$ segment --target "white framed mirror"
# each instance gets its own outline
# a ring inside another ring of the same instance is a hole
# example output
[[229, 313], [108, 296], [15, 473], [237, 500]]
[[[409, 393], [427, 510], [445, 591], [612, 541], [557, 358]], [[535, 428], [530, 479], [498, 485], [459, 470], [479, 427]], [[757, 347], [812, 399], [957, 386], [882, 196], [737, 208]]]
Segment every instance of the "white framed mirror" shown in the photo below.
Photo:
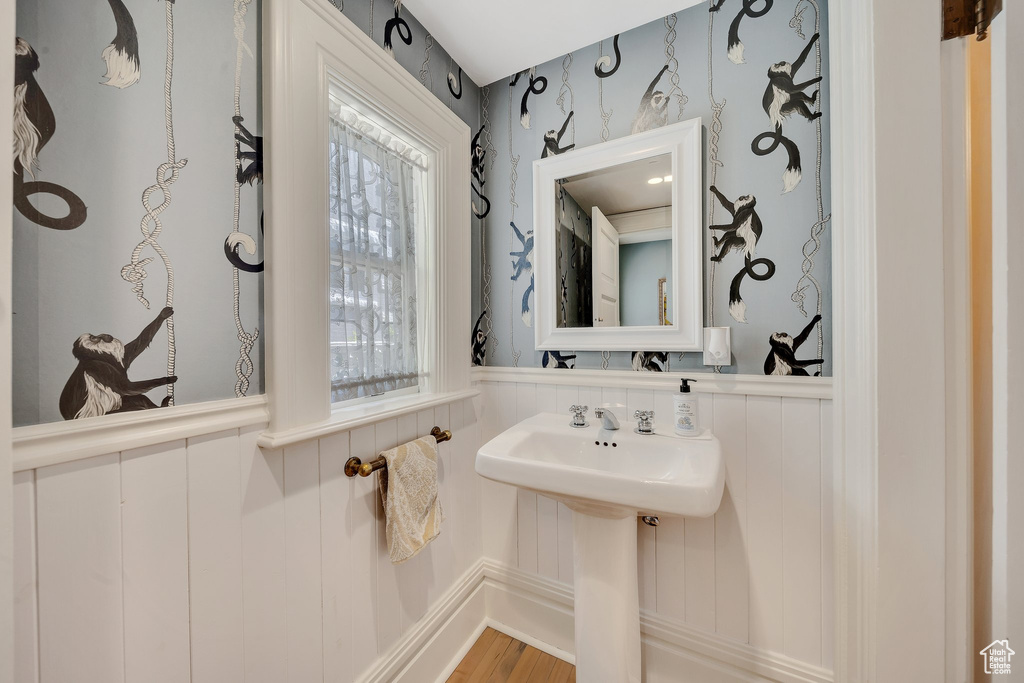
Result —
[[543, 350], [627, 350], [700, 351], [703, 346], [703, 280], [701, 119], [695, 118], [658, 129], [534, 161], [536, 348]]

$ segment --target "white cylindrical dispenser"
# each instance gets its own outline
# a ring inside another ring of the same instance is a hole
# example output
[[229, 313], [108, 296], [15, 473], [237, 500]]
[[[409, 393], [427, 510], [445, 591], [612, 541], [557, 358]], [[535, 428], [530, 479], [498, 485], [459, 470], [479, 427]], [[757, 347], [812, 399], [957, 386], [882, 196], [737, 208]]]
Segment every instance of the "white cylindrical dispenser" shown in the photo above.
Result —
[[695, 380], [685, 379], [681, 380], [680, 392], [674, 396], [674, 429], [676, 434], [686, 437], [694, 437], [700, 435], [698, 412], [698, 401], [696, 395], [692, 393], [689, 384]]

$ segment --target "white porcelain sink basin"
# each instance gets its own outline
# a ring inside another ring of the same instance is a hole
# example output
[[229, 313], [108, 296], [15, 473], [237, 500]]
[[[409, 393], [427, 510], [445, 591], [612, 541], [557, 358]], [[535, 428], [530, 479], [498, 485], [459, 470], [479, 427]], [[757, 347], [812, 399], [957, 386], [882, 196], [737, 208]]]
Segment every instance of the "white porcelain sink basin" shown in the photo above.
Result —
[[714, 514], [720, 503], [724, 486], [724, 466], [718, 439], [708, 433], [702, 437], [684, 438], [671, 434], [638, 435], [623, 418], [621, 429], [612, 431], [600, 429], [600, 422], [580, 429], [570, 427], [568, 416], [551, 413], [543, 413], [523, 421], [499, 435], [480, 448], [476, 460], [478, 474], [493, 480], [531, 490], [561, 500], [574, 510], [602, 516], [646, 515], [707, 517]]
[[575, 653], [578, 680], [593, 683], [640, 683], [641, 667], [637, 562], [637, 515], [710, 517], [718, 510], [724, 487], [724, 467], [719, 440], [709, 433], [692, 439], [666, 434], [641, 435], [634, 433], [623, 409], [620, 415], [622, 429], [604, 430], [598, 421], [580, 429], [571, 428], [568, 415], [543, 413], [523, 421], [494, 438], [478, 450], [475, 470], [486, 478], [534, 491], [565, 502], [573, 511]]

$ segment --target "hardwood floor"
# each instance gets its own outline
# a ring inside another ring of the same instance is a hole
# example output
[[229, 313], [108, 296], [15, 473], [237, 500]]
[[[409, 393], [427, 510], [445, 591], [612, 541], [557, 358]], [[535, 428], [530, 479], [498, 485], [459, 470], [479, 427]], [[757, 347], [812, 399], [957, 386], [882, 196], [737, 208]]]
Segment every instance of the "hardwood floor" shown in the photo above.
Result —
[[563, 661], [488, 627], [481, 635], [448, 680], [449, 683], [576, 683], [575, 667]]

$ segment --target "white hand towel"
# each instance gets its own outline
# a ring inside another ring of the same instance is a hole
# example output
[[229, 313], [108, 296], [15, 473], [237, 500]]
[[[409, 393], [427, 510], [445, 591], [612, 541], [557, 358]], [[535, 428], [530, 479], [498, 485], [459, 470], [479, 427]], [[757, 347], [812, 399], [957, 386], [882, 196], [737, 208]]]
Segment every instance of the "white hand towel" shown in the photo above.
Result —
[[437, 445], [434, 436], [427, 436], [401, 445], [380, 454], [386, 459], [387, 467], [381, 470], [379, 478], [381, 495], [386, 517], [386, 538], [392, 563], [400, 564], [413, 557], [440, 533], [443, 513], [438, 496]]

